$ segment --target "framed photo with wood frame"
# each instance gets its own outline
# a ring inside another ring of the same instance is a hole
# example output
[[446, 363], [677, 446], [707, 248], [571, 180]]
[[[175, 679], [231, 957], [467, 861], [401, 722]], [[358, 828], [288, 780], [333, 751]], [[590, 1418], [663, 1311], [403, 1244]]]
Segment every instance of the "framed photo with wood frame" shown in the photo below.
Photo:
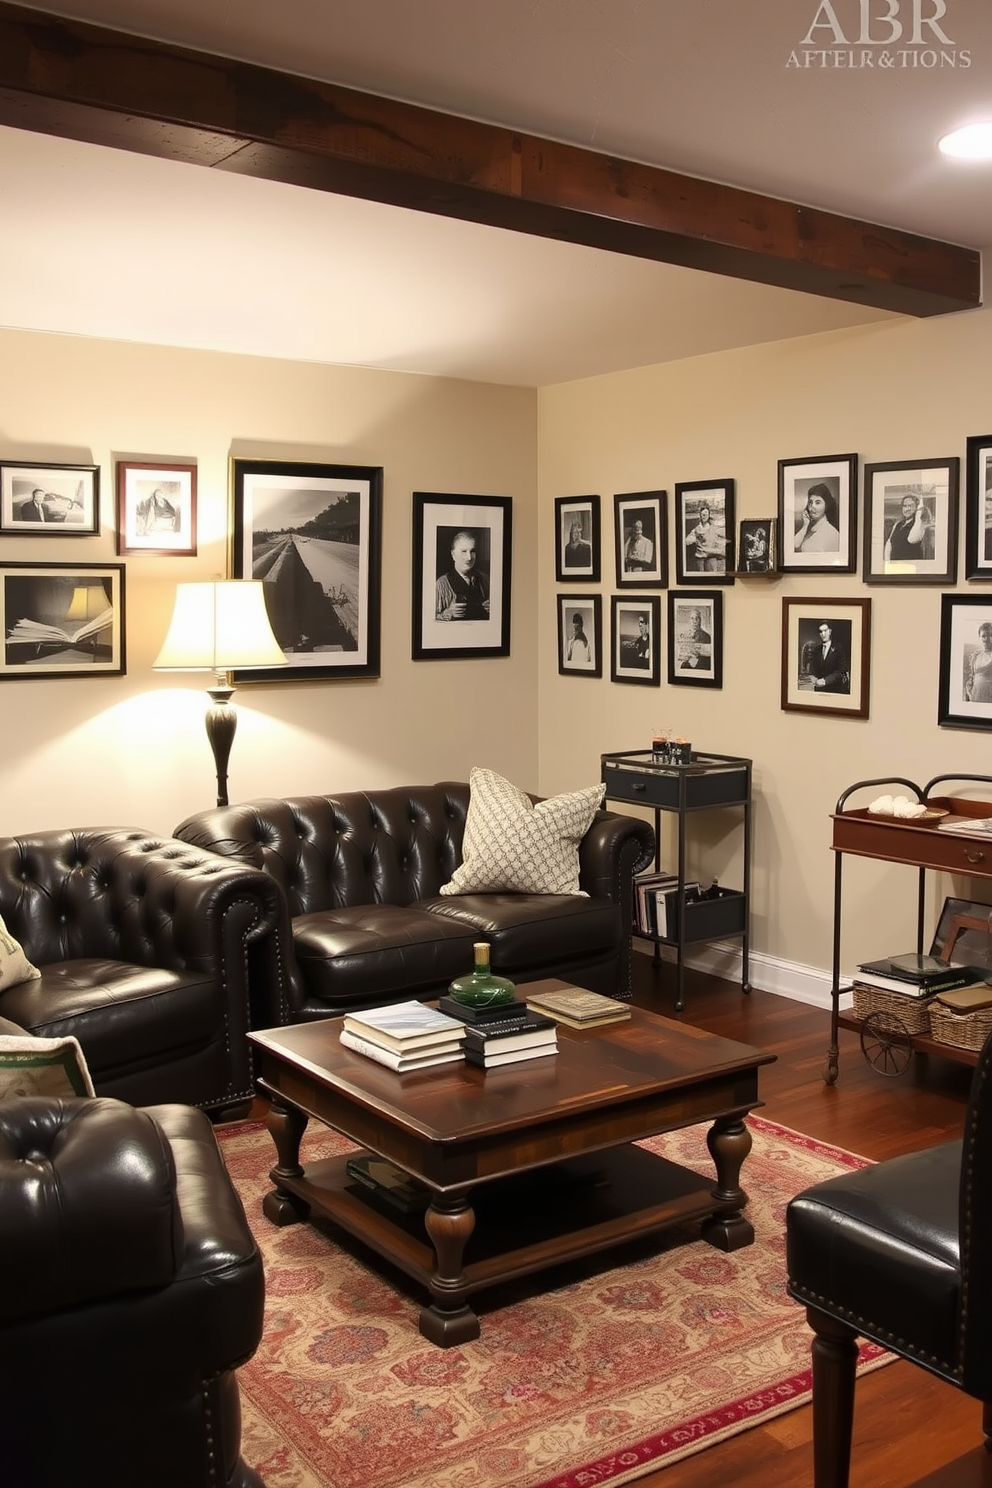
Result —
[[676, 580], [679, 585], [703, 582], [729, 585], [735, 582], [735, 482], [730, 479], [719, 481], [702, 481], [675, 484]]
[[992, 580], [992, 434], [984, 436], [970, 436], [966, 443], [966, 511], [965, 578]]
[[955, 584], [957, 569], [959, 459], [955, 457], [928, 461], [911, 460], [864, 466], [865, 513], [864, 530], [864, 582], [871, 584]]
[[947, 896], [944, 901], [929, 953], [943, 961], [957, 965], [977, 966], [992, 972], [992, 905]]
[[616, 568], [617, 588], [666, 588], [668, 581], [667, 491], [614, 494], [614, 521]]
[[564, 675], [602, 676], [602, 600], [599, 594], [557, 594], [558, 672]]
[[380, 590], [382, 467], [233, 458], [231, 462], [232, 532], [232, 577], [261, 580], [271, 627], [289, 662], [286, 667], [235, 669], [231, 675], [237, 685], [378, 677], [380, 662]]
[[723, 596], [721, 591], [668, 591], [668, 684], [722, 688], [723, 650]]
[[31, 536], [64, 537], [98, 535], [100, 530], [100, 511], [99, 506], [100, 468], [96, 465], [43, 464], [31, 462], [1, 462], [0, 467], [0, 533], [7, 536]]
[[781, 704], [782, 710], [829, 714], [847, 717], [868, 718], [869, 706], [871, 600], [784, 598], [782, 616], [782, 657]]
[[510, 655], [510, 620], [512, 540], [512, 498], [415, 492], [413, 496], [413, 590], [412, 659], [419, 660], [500, 657]]
[[16, 563], [0, 564], [0, 622], [3, 638], [0, 680], [46, 679], [125, 674], [125, 573], [124, 564]]
[[556, 578], [558, 582], [600, 582], [600, 499], [599, 495], [555, 498]]
[[813, 573], [856, 572], [857, 454], [843, 454], [784, 460], [778, 461], [778, 534], [780, 571]]
[[992, 594], [967, 594], [950, 593], [941, 595], [938, 724], [942, 726], [981, 730], [992, 730]]
[[196, 486], [197, 468], [195, 464], [159, 464], [119, 461], [116, 468], [117, 484], [117, 551], [119, 555], [145, 552], [178, 556], [194, 556], [196, 552]]
[[611, 598], [611, 681], [660, 687], [661, 607], [660, 596], [635, 597], [614, 594]]

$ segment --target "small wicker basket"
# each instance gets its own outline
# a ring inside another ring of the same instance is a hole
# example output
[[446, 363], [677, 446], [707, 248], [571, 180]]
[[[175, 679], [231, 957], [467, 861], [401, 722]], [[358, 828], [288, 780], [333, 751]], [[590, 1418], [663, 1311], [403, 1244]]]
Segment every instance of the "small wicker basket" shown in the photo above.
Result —
[[957, 1013], [935, 1002], [930, 1006], [931, 1029], [934, 1040], [951, 1046], [968, 1050], [980, 1051], [992, 1030], [992, 1008], [981, 1009], [970, 1013]]
[[909, 993], [903, 994], [855, 982], [852, 984], [853, 1002], [853, 1011], [856, 1018], [863, 1020], [875, 1012], [885, 1013], [898, 1020], [908, 1034], [924, 1034], [929, 1032], [931, 1027], [931, 1002]]

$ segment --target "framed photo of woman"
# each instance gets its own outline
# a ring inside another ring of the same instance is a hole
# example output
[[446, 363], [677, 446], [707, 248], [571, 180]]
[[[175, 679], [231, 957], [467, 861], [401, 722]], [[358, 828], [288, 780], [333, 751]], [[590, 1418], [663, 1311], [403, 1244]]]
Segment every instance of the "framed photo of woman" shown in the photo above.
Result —
[[711, 583], [729, 585], [735, 582], [735, 481], [730, 479], [719, 481], [703, 481], [675, 484], [676, 575], [678, 584]]
[[955, 457], [923, 461], [915, 460], [866, 465], [864, 471], [865, 501], [863, 577], [867, 583], [933, 583], [953, 586], [956, 580], [957, 556], [959, 459]]
[[558, 671], [563, 675], [602, 676], [602, 600], [600, 595], [557, 594], [557, 621], [559, 656]]
[[813, 573], [856, 572], [857, 454], [843, 454], [778, 461], [778, 526], [780, 571]]
[[942, 726], [981, 730], [992, 730], [992, 594], [979, 595], [950, 593], [941, 596], [941, 611], [938, 724]]
[[966, 443], [966, 514], [965, 579], [992, 579], [992, 434], [984, 436], [970, 436]]
[[556, 578], [558, 582], [600, 582], [600, 497], [595, 495], [576, 497], [563, 497], [555, 499], [556, 563]]

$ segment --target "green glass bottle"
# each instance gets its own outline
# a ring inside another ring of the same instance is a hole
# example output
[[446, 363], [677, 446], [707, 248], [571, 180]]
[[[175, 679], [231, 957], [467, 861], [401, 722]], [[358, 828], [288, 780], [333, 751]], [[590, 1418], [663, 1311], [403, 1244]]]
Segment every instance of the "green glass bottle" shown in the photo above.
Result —
[[508, 979], [493, 975], [490, 969], [490, 945], [486, 942], [476, 942], [474, 946], [474, 971], [470, 974], [453, 979], [449, 987], [449, 995], [456, 1001], [467, 1007], [477, 1009], [509, 1003], [515, 1000], [515, 985]]

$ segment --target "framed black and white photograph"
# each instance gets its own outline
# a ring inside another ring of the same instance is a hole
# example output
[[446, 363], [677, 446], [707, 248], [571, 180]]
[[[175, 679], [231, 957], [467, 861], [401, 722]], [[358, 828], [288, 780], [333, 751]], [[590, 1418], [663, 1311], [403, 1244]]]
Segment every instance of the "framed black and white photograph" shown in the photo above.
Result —
[[116, 468], [117, 484], [117, 551], [119, 555], [145, 552], [178, 556], [194, 556], [196, 552], [196, 485], [197, 467], [193, 464], [159, 464], [119, 461]]
[[380, 591], [382, 467], [235, 459], [231, 463], [233, 520], [231, 577], [261, 580], [271, 627], [288, 660], [288, 666], [235, 670], [231, 676], [236, 684], [378, 677], [380, 664]]
[[867, 719], [869, 708], [871, 600], [784, 598], [782, 614], [782, 651], [781, 706], [783, 710], [819, 713]]
[[783, 572], [827, 573], [832, 572], [856, 572], [857, 454], [843, 454], [778, 461], [778, 509], [779, 569]]
[[676, 575], [678, 585], [702, 582], [699, 575], [704, 575], [706, 583], [731, 584], [735, 581], [735, 482], [731, 480], [702, 481], [675, 484], [675, 519]]
[[555, 498], [556, 578], [558, 582], [600, 582], [600, 498], [597, 494], [588, 496]]
[[894, 583], [955, 584], [957, 571], [959, 460], [955, 457], [929, 460], [914, 460], [865, 465], [864, 472], [865, 508], [864, 529], [864, 581], [871, 584]]
[[670, 591], [668, 595], [668, 682], [673, 685], [684, 685], [721, 688], [723, 678], [723, 594], [718, 591]]
[[512, 538], [512, 498], [415, 492], [413, 496], [413, 599], [412, 658], [416, 660], [499, 657], [510, 655], [510, 617]]
[[557, 594], [558, 672], [564, 675], [602, 676], [602, 600], [600, 595]]
[[929, 954], [940, 960], [956, 965], [976, 966], [992, 975], [992, 905], [948, 896], [944, 901], [930, 948]]
[[943, 594], [941, 601], [938, 725], [978, 730], [992, 730], [992, 593], [980, 595]]
[[18, 563], [0, 564], [0, 622], [3, 638], [0, 679], [92, 677], [98, 675], [125, 675], [125, 575], [124, 564]]
[[737, 574], [767, 574], [775, 571], [777, 566], [776, 547], [776, 522], [774, 518], [742, 519], [739, 525], [739, 535], [737, 559]]
[[661, 601], [658, 595], [636, 598], [615, 594], [611, 599], [611, 681], [660, 687]]
[[667, 492], [655, 491], [614, 495], [614, 517], [616, 578], [617, 588], [666, 588], [668, 580]]
[[992, 580], [992, 434], [984, 436], [970, 436], [966, 443], [966, 511], [965, 578]]
[[94, 465], [39, 464], [24, 462], [3, 462], [0, 466], [0, 534], [11, 536], [83, 536], [98, 535], [100, 530], [99, 488], [100, 468]]

